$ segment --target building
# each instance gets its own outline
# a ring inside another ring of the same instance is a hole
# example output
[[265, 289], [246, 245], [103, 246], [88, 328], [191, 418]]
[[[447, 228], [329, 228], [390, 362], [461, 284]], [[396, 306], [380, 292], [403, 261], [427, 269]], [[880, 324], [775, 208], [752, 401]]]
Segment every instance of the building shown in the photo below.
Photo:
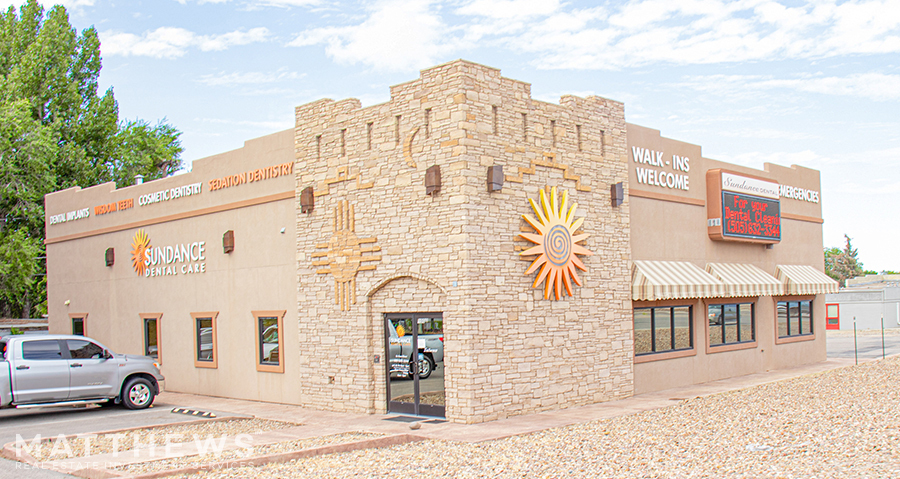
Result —
[[886, 274], [884, 275], [868, 275], [847, 280], [847, 286], [836, 293], [826, 295], [826, 328], [845, 330], [882, 329], [900, 328], [900, 275]]
[[502, 77], [497, 69], [457, 60], [422, 71], [419, 79], [392, 87], [390, 102], [363, 108], [358, 100], [322, 100], [296, 108], [296, 128], [247, 142], [242, 149], [196, 161], [190, 173], [118, 189], [112, 184], [65, 190], [46, 196], [50, 332], [81, 330], [119, 351], [160, 356], [167, 390], [288, 403], [336, 411], [435, 415], [470, 423], [623, 398], [638, 393], [825, 360], [823, 294], [838, 288], [823, 273], [819, 172], [804, 168], [769, 165], [760, 171], [703, 158], [698, 146], [661, 137], [658, 131], [625, 123], [624, 104], [603, 98], [564, 96], [557, 105], [531, 99], [530, 84]]

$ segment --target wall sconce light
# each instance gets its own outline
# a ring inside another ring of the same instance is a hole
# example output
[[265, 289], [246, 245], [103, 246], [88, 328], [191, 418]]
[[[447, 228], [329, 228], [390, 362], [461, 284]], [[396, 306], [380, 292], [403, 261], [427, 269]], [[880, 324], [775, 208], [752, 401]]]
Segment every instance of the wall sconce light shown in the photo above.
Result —
[[616, 207], [620, 206], [624, 200], [624, 190], [622, 181], [614, 184], [610, 186], [611, 200], [611, 206]]
[[312, 187], [307, 187], [301, 191], [301, 196], [300, 200], [301, 206], [301, 213], [309, 213], [313, 211], [314, 207], [314, 192]]
[[233, 230], [229, 230], [224, 233], [223, 238], [223, 250], [225, 254], [231, 254], [234, 250], [234, 234]]
[[441, 174], [439, 165], [434, 165], [426, 170], [425, 182], [426, 190], [426, 195], [433, 195], [439, 192], [441, 188]]
[[502, 165], [496, 165], [488, 167], [487, 172], [487, 189], [489, 192], [498, 191], [502, 190], [504, 180], [503, 169]]
[[115, 257], [114, 248], [111, 247], [106, 249], [105, 254], [105, 263], [107, 267], [109, 267], [113, 266], [115, 261]]

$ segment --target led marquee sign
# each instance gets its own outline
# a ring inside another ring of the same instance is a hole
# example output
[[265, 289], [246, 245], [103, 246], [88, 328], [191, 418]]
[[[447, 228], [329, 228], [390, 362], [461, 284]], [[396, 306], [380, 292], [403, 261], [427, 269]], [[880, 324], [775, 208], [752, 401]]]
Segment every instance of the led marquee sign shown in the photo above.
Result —
[[751, 242], [769, 244], [781, 242], [781, 223], [779, 193], [779, 184], [770, 180], [727, 172], [719, 169], [707, 171], [708, 234], [714, 240]]

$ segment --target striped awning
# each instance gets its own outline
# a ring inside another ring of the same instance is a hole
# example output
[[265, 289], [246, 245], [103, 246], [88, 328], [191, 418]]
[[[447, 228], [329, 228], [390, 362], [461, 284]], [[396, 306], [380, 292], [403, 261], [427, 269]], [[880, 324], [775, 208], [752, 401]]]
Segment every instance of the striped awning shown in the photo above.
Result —
[[725, 284], [695, 265], [687, 262], [635, 260], [632, 279], [632, 300], [655, 300], [697, 298], [722, 297], [726, 295], [726, 289]]
[[839, 283], [814, 267], [806, 265], [776, 265], [776, 278], [784, 284], [785, 290], [785, 294], [792, 295], [807, 295], [831, 293], [837, 293], [839, 289]]
[[707, 271], [726, 285], [727, 295], [731, 297], [745, 297], [774, 296], [783, 294], [784, 288], [783, 284], [777, 279], [756, 266], [749, 264], [721, 263], [710, 263], [705, 267]]

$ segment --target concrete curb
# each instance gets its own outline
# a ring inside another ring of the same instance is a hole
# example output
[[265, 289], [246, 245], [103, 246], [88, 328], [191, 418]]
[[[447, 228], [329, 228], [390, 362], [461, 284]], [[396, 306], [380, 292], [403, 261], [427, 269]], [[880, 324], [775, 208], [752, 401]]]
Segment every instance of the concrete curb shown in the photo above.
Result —
[[103, 477], [82, 475], [76, 470], [74, 474], [87, 479], [105, 479], [115, 477], [131, 479], [156, 479], [181, 474], [194, 474], [198, 472], [247, 466], [256, 466], [274, 463], [282, 463], [297, 459], [313, 457], [321, 455], [368, 449], [380, 448], [426, 440], [428, 438], [407, 434], [396, 435], [339, 444], [318, 447], [289, 452], [258, 456], [209, 464], [136, 475], [112, 475]]

